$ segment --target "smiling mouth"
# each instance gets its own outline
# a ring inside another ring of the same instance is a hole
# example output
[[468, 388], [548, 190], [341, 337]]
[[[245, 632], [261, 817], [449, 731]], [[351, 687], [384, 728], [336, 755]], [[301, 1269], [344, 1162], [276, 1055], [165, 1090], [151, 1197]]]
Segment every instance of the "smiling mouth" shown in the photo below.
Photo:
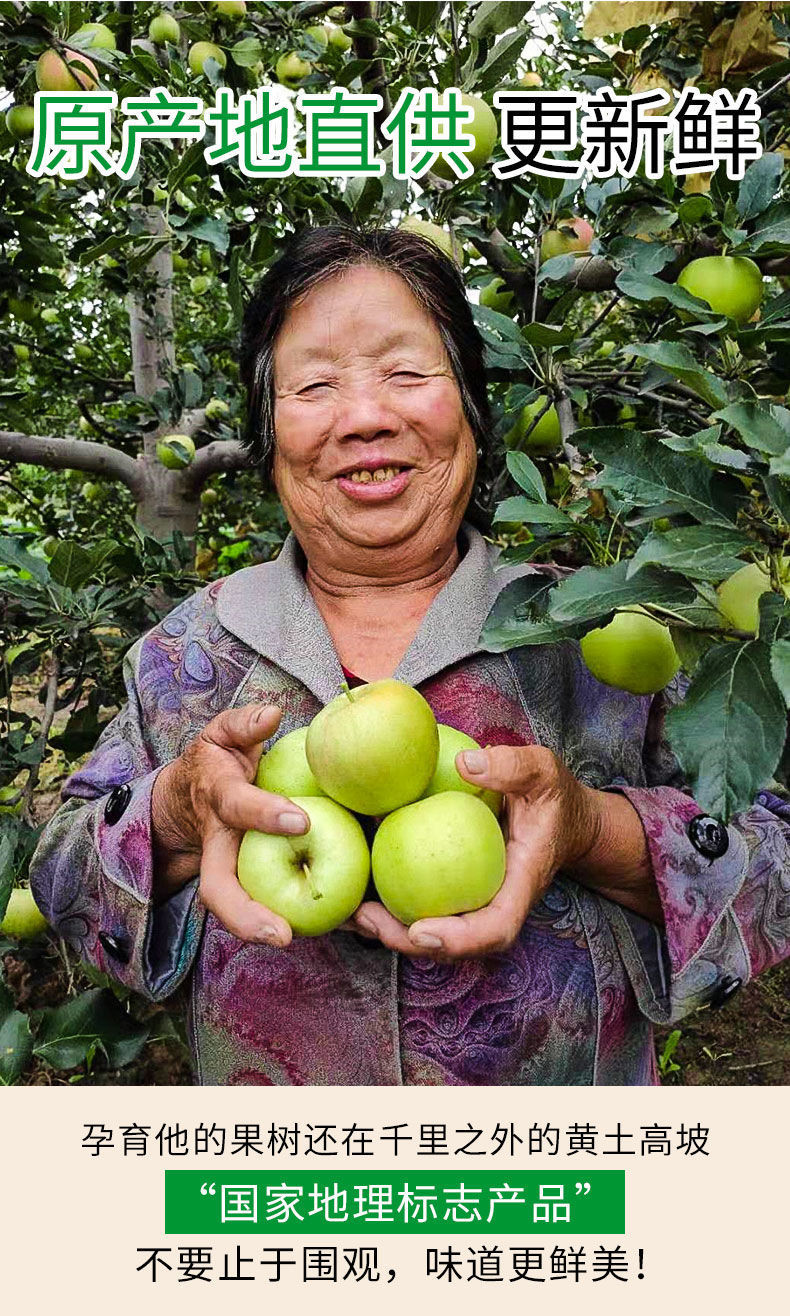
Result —
[[379, 467], [373, 470], [363, 468], [344, 473], [340, 478], [350, 480], [354, 483], [362, 484], [369, 483], [383, 483], [394, 478], [406, 468], [395, 464]]

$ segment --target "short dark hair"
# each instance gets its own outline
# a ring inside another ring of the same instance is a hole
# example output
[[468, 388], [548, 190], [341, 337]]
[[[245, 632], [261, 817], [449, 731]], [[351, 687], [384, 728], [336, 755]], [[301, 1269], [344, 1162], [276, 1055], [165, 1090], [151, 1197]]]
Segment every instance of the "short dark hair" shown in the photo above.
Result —
[[358, 265], [373, 265], [393, 272], [403, 278], [417, 301], [435, 321], [459, 387], [463, 408], [476, 444], [478, 456], [477, 480], [468, 515], [476, 507], [478, 522], [485, 499], [480, 496], [489, 478], [491, 418], [486, 383], [483, 340], [474, 322], [460, 268], [432, 242], [416, 234], [396, 228], [356, 229], [342, 224], [302, 229], [260, 280], [246, 308], [241, 331], [240, 375], [247, 394], [247, 416], [244, 442], [253, 461], [271, 481], [274, 451], [274, 344], [289, 308], [295, 299], [322, 282]]

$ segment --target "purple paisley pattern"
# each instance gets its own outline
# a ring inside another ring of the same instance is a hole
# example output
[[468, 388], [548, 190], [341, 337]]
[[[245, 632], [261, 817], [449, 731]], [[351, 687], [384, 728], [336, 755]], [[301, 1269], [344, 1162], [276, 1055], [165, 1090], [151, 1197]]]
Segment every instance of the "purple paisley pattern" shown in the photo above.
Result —
[[[64, 803], [44, 831], [31, 869], [35, 896], [51, 923], [85, 958], [150, 999], [165, 999], [188, 977], [191, 986], [189, 1027], [197, 1081], [205, 1084], [371, 1085], [655, 1084], [651, 1022], [674, 1020], [709, 998], [724, 972], [749, 977], [790, 954], [790, 807], [769, 793], [730, 825], [728, 852], [715, 862], [702, 858], [689, 842], [687, 823], [700, 810], [685, 791], [661, 733], [666, 706], [681, 695], [676, 688], [650, 702], [608, 689], [590, 678], [572, 643], [495, 655], [475, 653], [424, 681], [420, 687], [438, 717], [486, 744], [547, 744], [589, 784], [623, 790], [643, 821], [666, 918], [665, 934], [561, 874], [530, 915], [510, 952], [450, 966], [396, 955], [346, 933], [299, 940], [286, 950], [241, 944], [200, 907], [195, 881], [161, 907], [152, 905], [150, 798], [155, 777], [221, 709], [255, 700], [274, 702], [284, 711], [278, 736], [310, 721], [322, 703], [300, 680], [223, 628], [216, 615], [219, 580], [183, 603], [131, 648], [125, 666], [128, 702], [63, 790]], [[124, 783], [132, 789], [129, 807], [115, 824], [103, 818], [107, 794]], [[110, 957], [98, 934], [122, 942], [126, 960]]]

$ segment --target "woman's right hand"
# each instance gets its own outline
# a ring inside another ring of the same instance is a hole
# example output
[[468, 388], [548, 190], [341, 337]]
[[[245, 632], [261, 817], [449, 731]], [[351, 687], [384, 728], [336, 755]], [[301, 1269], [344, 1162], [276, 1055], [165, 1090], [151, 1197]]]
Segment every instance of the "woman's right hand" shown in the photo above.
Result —
[[236, 872], [238, 851], [243, 833], [249, 829], [281, 835], [301, 834], [309, 829], [309, 817], [287, 798], [264, 791], [253, 784], [264, 741], [274, 735], [282, 715], [275, 705], [252, 704], [227, 710], [212, 719], [179, 757], [164, 767], [155, 780], [152, 796], [152, 823], [154, 850], [154, 900], [165, 900], [199, 872], [200, 876], [199, 896], [204, 906], [234, 935], [242, 940], [286, 947], [293, 935], [287, 921], [250, 897], [239, 884]]

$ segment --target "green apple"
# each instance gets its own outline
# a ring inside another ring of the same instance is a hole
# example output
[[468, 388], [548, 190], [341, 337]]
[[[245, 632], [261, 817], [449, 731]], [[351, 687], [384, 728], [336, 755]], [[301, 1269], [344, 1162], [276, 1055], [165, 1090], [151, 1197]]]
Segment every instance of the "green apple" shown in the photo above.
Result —
[[59, 319], [59, 313], [55, 307], [45, 307], [41, 313], [41, 318], [43, 322], [49, 324], [56, 323]]
[[560, 255], [582, 253], [588, 251], [594, 236], [594, 231], [588, 221], [580, 217], [570, 220], [562, 221], [557, 227], [546, 231], [541, 237], [540, 257], [541, 263]]
[[78, 419], [78, 427], [81, 433], [93, 433], [94, 428], [90, 421], [84, 415], [80, 415]]
[[[772, 588], [770, 575], [764, 564], [752, 563], [742, 567], [725, 580], [717, 589], [719, 609], [725, 618], [734, 629], [755, 634], [759, 631], [759, 598]], [[790, 598], [790, 558], [784, 558], [781, 566], [785, 576], [782, 586], [785, 598]]]
[[221, 69], [225, 69], [227, 62], [227, 58], [223, 50], [213, 42], [200, 41], [193, 44], [189, 50], [187, 60], [190, 69], [197, 77], [203, 73], [205, 63], [209, 59], [214, 59]]
[[12, 889], [4, 917], [0, 925], [0, 933], [20, 940], [27, 940], [38, 936], [48, 928], [47, 920], [40, 911], [29, 887]]
[[285, 836], [249, 831], [243, 836], [238, 857], [239, 883], [250, 896], [284, 918], [299, 936], [319, 936], [331, 931], [349, 918], [363, 900], [370, 873], [370, 854], [365, 836], [357, 819], [332, 799], [298, 796], [292, 801], [310, 817], [309, 832], [298, 836]]
[[88, 481], [81, 486], [81, 495], [86, 502], [92, 503], [99, 502], [103, 496], [103, 487], [99, 484], [94, 482]]
[[74, 345], [74, 354], [77, 360], [85, 362], [90, 361], [93, 356], [93, 352], [89, 344], [78, 340]]
[[373, 881], [384, 906], [406, 926], [424, 918], [440, 917], [468, 912], [487, 905], [503, 883], [506, 863], [505, 842], [497, 819], [480, 798], [456, 790], [443, 792], [398, 809], [383, 819], [375, 835], [372, 850]]
[[8, 308], [11, 314], [17, 319], [26, 323], [31, 323], [39, 313], [39, 302], [34, 298], [21, 298], [11, 295], [8, 299]]
[[95, 65], [84, 53], [69, 49], [59, 50], [49, 49], [39, 57], [36, 66], [36, 82], [41, 91], [90, 91], [98, 88], [98, 74]]
[[437, 724], [429, 704], [416, 689], [395, 679], [386, 679], [346, 690], [317, 713], [308, 730], [306, 745], [307, 760], [322, 789], [333, 799], [357, 813], [380, 816], [421, 797], [437, 766], [439, 743]]
[[215, 8], [217, 12], [225, 17], [237, 20], [242, 19], [246, 14], [246, 0], [215, 0]]
[[319, 25], [313, 25], [306, 28], [306, 33], [319, 45], [323, 47], [323, 49], [327, 49], [329, 41], [329, 33], [326, 27]]
[[456, 263], [460, 263], [463, 251], [462, 246], [454, 236], [438, 225], [415, 216], [409, 216], [398, 225], [402, 231], [409, 232], [421, 237], [431, 242]]
[[29, 347], [25, 344], [15, 343], [13, 347], [14, 354], [18, 362], [23, 364], [29, 361], [30, 355]]
[[156, 455], [161, 464], [167, 468], [173, 470], [182, 469], [190, 465], [195, 455], [195, 446], [191, 437], [184, 434], [171, 434], [163, 436], [156, 444]]
[[219, 494], [217, 490], [211, 487], [207, 487], [200, 493], [200, 502], [203, 507], [208, 507], [215, 506], [219, 500]]
[[519, 80], [520, 85], [527, 88], [539, 88], [543, 87], [543, 80], [540, 74], [534, 71], [526, 71]]
[[481, 788], [461, 777], [457, 770], [455, 761], [458, 753], [469, 750], [480, 750], [480, 745], [473, 738], [463, 732], [445, 724], [438, 724], [439, 742], [439, 752], [436, 769], [424, 793], [423, 798], [447, 791], [460, 791], [480, 797], [497, 817], [501, 809], [502, 797], [498, 792]]
[[640, 608], [618, 610], [611, 622], [604, 627], [591, 630], [581, 640], [582, 657], [590, 672], [602, 683], [639, 695], [655, 694], [664, 688], [679, 670], [680, 662], [668, 628], [650, 616]]
[[512, 314], [513, 310], [514, 292], [507, 287], [503, 278], [496, 276], [483, 286], [480, 291], [480, 305], [503, 314]]
[[221, 399], [214, 397], [207, 403], [205, 410], [205, 415], [208, 420], [214, 420], [229, 414], [230, 409], [228, 403]]
[[29, 105], [14, 105], [6, 114], [5, 120], [7, 129], [13, 138], [18, 141], [31, 137], [34, 131], [35, 115], [34, 108]]
[[308, 763], [305, 750], [308, 727], [301, 727], [279, 738], [259, 762], [254, 784], [265, 790], [291, 798], [295, 796], [326, 796], [326, 792], [321, 788]]
[[203, 297], [211, 285], [211, 280], [210, 276], [204, 275], [196, 275], [190, 281], [190, 290], [195, 297]]
[[561, 429], [557, 409], [553, 403], [530, 430], [530, 427], [543, 409], [547, 400], [546, 396], [541, 396], [533, 402], [526, 405], [522, 410], [515, 424], [504, 437], [505, 446], [511, 449], [519, 449], [538, 456], [552, 456], [561, 449]]
[[350, 49], [352, 45], [352, 38], [339, 26], [335, 24], [329, 24], [327, 28], [329, 45], [338, 50], [344, 52]]
[[174, 252], [172, 258], [174, 272], [183, 272], [189, 268], [189, 261], [179, 252]]
[[98, 49], [116, 50], [116, 40], [112, 31], [105, 24], [98, 22], [90, 22], [82, 25], [73, 35], [82, 39], [81, 44], [94, 47]]
[[764, 286], [762, 272], [754, 262], [746, 257], [722, 256], [710, 256], [694, 260], [684, 267], [677, 280], [677, 285], [707, 303], [715, 313], [725, 315], [741, 323], [749, 320], [760, 305], [764, 294]]
[[172, 14], [162, 13], [154, 17], [149, 24], [149, 38], [154, 44], [163, 46], [169, 43], [174, 45], [178, 44], [181, 34], [180, 26]]
[[[467, 152], [461, 152], [476, 171], [489, 159], [497, 139], [497, 123], [495, 115], [487, 103], [479, 97], [468, 93], [461, 93], [460, 103], [473, 109], [473, 116], [459, 124], [459, 133], [473, 138], [475, 145]], [[447, 159], [440, 155], [431, 167], [432, 171], [440, 177], [452, 181], [457, 181], [458, 176]]]
[[292, 89], [296, 88], [312, 71], [312, 66], [311, 62], [303, 59], [293, 51], [284, 54], [278, 58], [275, 69], [275, 76], [280, 83]]

